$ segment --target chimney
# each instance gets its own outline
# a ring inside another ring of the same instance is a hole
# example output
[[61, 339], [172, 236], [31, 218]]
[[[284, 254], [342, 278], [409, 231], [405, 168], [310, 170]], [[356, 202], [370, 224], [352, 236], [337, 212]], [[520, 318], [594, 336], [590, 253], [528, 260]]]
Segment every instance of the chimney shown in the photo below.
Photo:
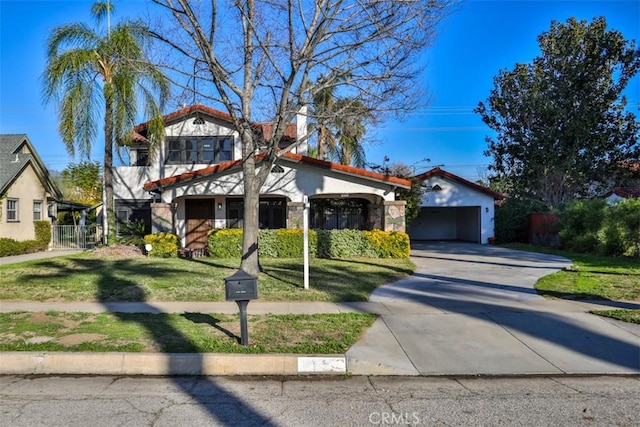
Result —
[[294, 151], [298, 154], [307, 155], [308, 148], [307, 129], [307, 111], [308, 107], [304, 104], [299, 110], [296, 116], [296, 123], [297, 129], [296, 133], [298, 141], [303, 140], [303, 142], [299, 143], [296, 147]]

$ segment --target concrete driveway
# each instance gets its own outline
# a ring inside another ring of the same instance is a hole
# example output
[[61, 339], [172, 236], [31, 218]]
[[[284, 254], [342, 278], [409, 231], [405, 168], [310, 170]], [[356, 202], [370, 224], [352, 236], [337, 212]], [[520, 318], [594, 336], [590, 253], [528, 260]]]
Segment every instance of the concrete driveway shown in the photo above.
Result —
[[565, 300], [548, 300], [536, 294], [534, 286], [538, 279], [570, 266], [570, 261], [560, 257], [512, 250], [494, 246], [457, 243], [414, 243], [411, 258], [418, 268], [412, 276], [376, 290], [369, 300], [382, 304], [387, 310], [361, 340], [347, 352], [347, 367], [353, 374], [372, 373], [391, 375], [514, 375], [537, 374], [615, 374], [640, 373], [640, 327], [606, 319], [588, 313], [589, 309], [623, 307], [640, 308], [640, 304], [604, 301], [587, 303]]

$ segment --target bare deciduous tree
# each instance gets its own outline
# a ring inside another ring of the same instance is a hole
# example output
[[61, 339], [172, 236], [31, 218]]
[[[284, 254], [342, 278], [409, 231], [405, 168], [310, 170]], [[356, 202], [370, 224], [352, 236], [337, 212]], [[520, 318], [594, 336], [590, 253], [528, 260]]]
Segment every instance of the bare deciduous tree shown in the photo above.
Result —
[[[244, 188], [244, 232], [242, 266], [249, 273], [256, 274], [259, 268], [257, 247], [259, 193], [277, 156], [294, 147], [281, 148], [286, 127], [305, 106], [321, 91], [332, 87], [343, 96], [357, 99], [380, 120], [382, 115], [393, 113], [399, 114], [424, 106], [426, 97], [420, 83], [422, 63], [420, 56], [432, 41], [437, 23], [451, 10], [454, 0], [218, 0], [196, 2], [185, 0], [152, 0], [170, 15], [155, 32], [155, 37], [171, 49], [174, 64], [163, 64], [170, 68], [174, 83], [194, 92], [199, 99], [218, 104], [229, 113], [242, 145]], [[257, 121], [271, 122], [272, 130], [269, 141], [251, 125]], [[340, 115], [341, 111], [335, 109], [331, 114]], [[257, 160], [255, 154], [259, 151], [263, 153]]]

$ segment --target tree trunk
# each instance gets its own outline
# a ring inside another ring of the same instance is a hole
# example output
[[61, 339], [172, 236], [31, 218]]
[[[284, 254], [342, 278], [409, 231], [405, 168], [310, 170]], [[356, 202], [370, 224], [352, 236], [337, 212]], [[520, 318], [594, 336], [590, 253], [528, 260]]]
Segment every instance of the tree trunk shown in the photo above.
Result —
[[342, 152], [342, 156], [341, 163], [345, 165], [351, 165], [352, 155], [351, 157], [351, 152], [349, 148], [346, 144], [347, 143], [343, 143], [341, 148]]
[[261, 187], [256, 176], [256, 164], [253, 149], [253, 141], [251, 136], [242, 135], [243, 154], [244, 200], [243, 229], [243, 238], [241, 268], [245, 270], [249, 274], [257, 276], [260, 270], [258, 251], [259, 215], [259, 191]]
[[106, 244], [111, 245], [116, 244], [116, 221], [114, 205], [113, 182], [113, 117], [112, 98], [108, 93], [108, 89], [105, 88], [105, 117], [104, 130], [105, 134], [104, 161], [104, 169], [103, 173], [104, 179], [104, 196], [103, 215], [105, 215], [104, 225], [106, 226], [105, 234]]
[[324, 126], [320, 125], [318, 131], [319, 132], [318, 137], [318, 141], [317, 158], [321, 160], [325, 160], [326, 150], [326, 143], [327, 135], [326, 137], [327, 130]]

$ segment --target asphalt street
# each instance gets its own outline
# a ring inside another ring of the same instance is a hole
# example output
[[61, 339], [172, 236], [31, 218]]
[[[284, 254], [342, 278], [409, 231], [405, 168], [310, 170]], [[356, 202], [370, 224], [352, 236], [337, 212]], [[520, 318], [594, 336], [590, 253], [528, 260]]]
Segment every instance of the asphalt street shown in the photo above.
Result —
[[640, 409], [640, 379], [636, 377], [574, 377], [565, 375], [560, 377], [499, 378], [369, 377], [260, 378], [234, 377], [36, 377], [0, 376], [0, 425], [16, 427], [27, 426], [101, 427], [124, 426], [323, 426], [381, 426], [388, 425], [421, 426], [637, 426]]

